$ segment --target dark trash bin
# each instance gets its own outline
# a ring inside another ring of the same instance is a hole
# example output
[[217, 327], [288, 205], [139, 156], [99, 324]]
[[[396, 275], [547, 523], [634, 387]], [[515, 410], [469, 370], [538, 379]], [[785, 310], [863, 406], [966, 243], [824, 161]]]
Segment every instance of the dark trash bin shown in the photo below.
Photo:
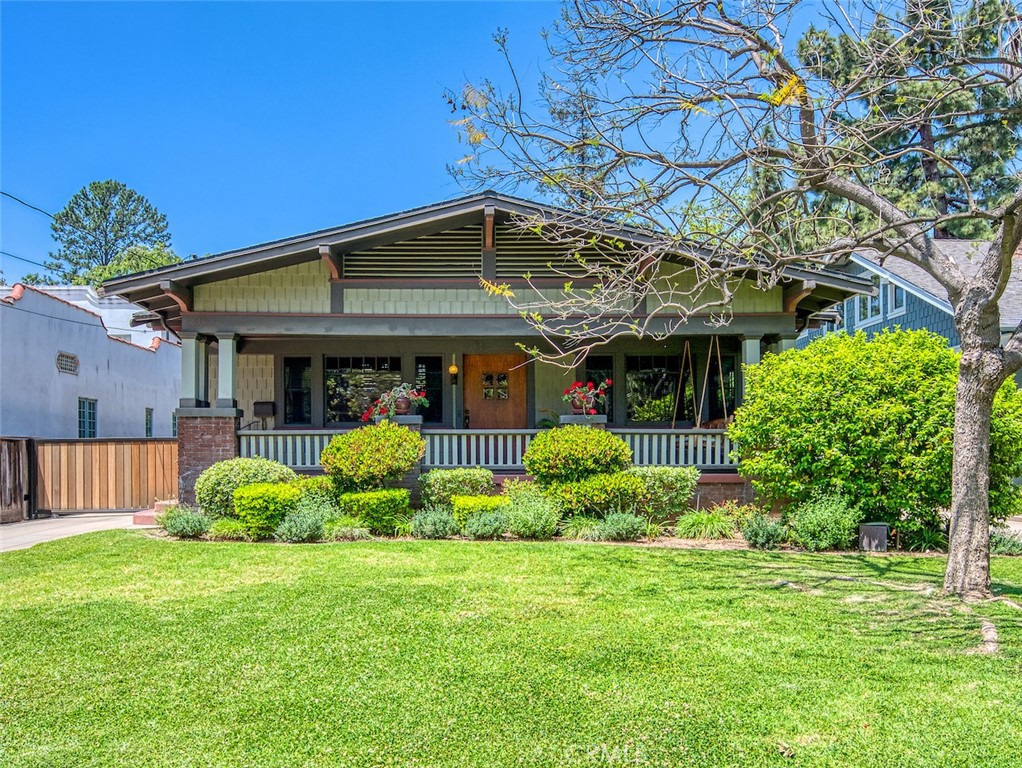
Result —
[[859, 549], [863, 551], [887, 551], [887, 544], [889, 533], [889, 525], [882, 522], [870, 522], [859, 525]]

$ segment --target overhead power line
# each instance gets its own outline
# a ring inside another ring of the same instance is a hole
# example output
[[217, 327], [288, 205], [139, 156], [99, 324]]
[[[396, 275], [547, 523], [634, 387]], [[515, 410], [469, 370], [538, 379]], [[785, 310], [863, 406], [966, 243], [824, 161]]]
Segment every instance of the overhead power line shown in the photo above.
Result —
[[42, 263], [28, 259], [6, 251], [0, 250], [0, 254], [32, 264], [38, 266], [48, 269], [50, 268]]

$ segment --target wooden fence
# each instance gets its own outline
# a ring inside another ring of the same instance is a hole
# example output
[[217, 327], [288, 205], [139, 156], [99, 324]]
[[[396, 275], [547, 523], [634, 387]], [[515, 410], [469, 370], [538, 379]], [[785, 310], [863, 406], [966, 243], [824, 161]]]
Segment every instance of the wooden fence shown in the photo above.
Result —
[[36, 462], [34, 506], [37, 511], [50, 511], [56, 514], [90, 510], [135, 510], [151, 508], [157, 499], [177, 498], [177, 439], [124, 439], [34, 440]]

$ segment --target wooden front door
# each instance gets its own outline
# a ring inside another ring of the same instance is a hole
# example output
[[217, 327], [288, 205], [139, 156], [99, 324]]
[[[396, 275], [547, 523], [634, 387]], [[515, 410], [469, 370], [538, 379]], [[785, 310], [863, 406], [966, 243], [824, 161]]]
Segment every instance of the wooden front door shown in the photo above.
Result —
[[468, 428], [493, 429], [525, 429], [527, 424], [526, 381], [525, 354], [512, 353], [499, 355], [464, 355], [463, 385], [465, 418]]

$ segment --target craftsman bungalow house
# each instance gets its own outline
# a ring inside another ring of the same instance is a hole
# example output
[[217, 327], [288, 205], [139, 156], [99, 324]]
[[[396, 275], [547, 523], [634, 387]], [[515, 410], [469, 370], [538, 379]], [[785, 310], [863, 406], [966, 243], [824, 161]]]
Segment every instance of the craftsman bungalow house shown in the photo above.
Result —
[[[537, 345], [538, 335], [505, 299], [482, 291], [479, 277], [520, 286], [524, 273], [556, 293], [565, 281], [548, 266], [562, 258], [542, 237], [513, 224], [518, 215], [564, 216], [564, 212], [503, 194], [485, 193], [220, 254], [110, 281], [104, 289], [146, 307], [144, 319], [172, 329], [182, 340], [182, 397], [178, 413], [181, 497], [189, 499], [196, 474], [215, 461], [235, 455], [272, 457], [301, 470], [313, 470], [330, 435], [359, 426], [361, 413], [376, 394], [404, 381], [425, 387], [430, 403], [421, 415], [427, 447], [424, 467], [481, 465], [514, 472], [533, 433], [566, 413], [561, 393], [572, 380], [614, 379], [605, 410], [607, 426], [631, 443], [637, 464], [695, 464], [715, 473], [735, 469], [723, 429], [695, 429], [726, 417], [742, 399], [742, 364], [758, 363], [764, 351], [790, 347], [812, 314], [871, 287], [868, 280], [830, 272], [791, 268], [782, 285], [761, 291], [751, 279], [736, 292], [733, 321], [723, 329], [695, 317], [666, 340], [620, 339], [598, 349], [576, 372], [529, 361], [516, 344]], [[614, 235], [640, 242], [641, 233], [617, 230]]]

